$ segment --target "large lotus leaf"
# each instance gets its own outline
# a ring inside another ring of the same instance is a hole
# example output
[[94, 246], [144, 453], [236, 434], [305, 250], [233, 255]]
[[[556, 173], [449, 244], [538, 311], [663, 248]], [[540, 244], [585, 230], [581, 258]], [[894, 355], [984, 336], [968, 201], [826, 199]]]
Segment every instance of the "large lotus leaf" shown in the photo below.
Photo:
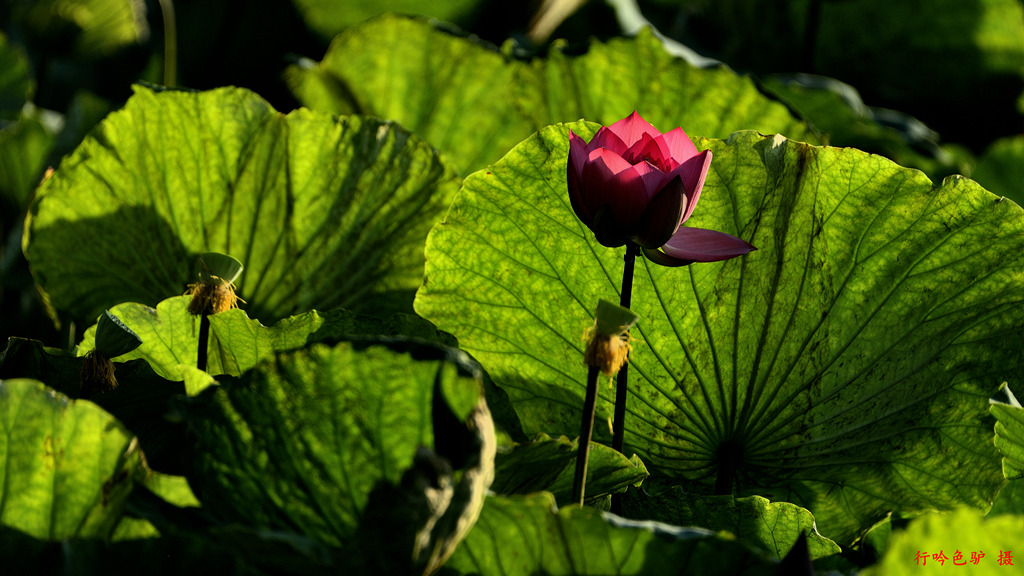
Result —
[[39, 341], [10, 338], [7, 347], [0, 355], [0, 378], [31, 378], [46, 382], [50, 388], [73, 399], [86, 398], [113, 416], [136, 436], [150, 466], [155, 469], [176, 472], [180, 471], [179, 459], [183, 444], [184, 431], [166, 418], [172, 399], [185, 393], [186, 389], [181, 381], [172, 381], [161, 377], [145, 362], [138, 360], [113, 363], [116, 385], [111, 389], [83, 392], [82, 385], [83, 359], [58, 350], [46, 350]]
[[181, 508], [198, 508], [200, 504], [194, 495], [185, 477], [160, 473], [152, 470], [148, 470], [142, 483], [145, 488], [136, 487], [126, 504], [127, 515], [123, 516], [110, 540], [116, 541], [158, 537], [161, 533], [145, 516], [139, 517], [138, 508], [133, 501], [138, 499], [139, 495], [147, 491], [153, 494], [152, 498], [161, 500], [169, 506]]
[[335, 0], [292, 0], [308, 27], [320, 37], [329, 40], [344, 29], [376, 16], [389, 12], [405, 14], [417, 14], [434, 18], [444, 22], [459, 24], [464, 21], [486, 3], [482, 0], [435, 0], [425, 4], [422, 0], [382, 0], [351, 2], [339, 2]]
[[546, 58], [531, 64], [515, 60], [482, 43], [438, 29], [428, 21], [388, 15], [351, 28], [337, 36], [319, 65], [294, 67], [287, 73], [292, 90], [307, 107], [337, 113], [366, 113], [397, 120], [443, 151], [465, 174], [496, 161], [513, 146], [544, 125], [585, 117], [609, 124], [638, 109], [646, 119], [665, 131], [681, 125], [692, 134], [722, 137], [741, 127], [766, 133], [781, 132], [798, 139], [811, 137], [806, 126], [791, 116], [784, 106], [760, 94], [750, 79], [724, 68], [700, 70], [669, 54], [655, 36], [646, 30], [634, 39], [617, 39], [605, 44], [594, 42], [583, 56], [570, 56], [558, 47]]
[[254, 530], [243, 526], [234, 526], [209, 532], [188, 531], [168, 536], [108, 542], [94, 537], [51, 542], [35, 538], [23, 532], [0, 525], [0, 559], [7, 574], [73, 575], [84, 574], [103, 574], [107, 576], [130, 576], [136, 574], [151, 576], [177, 576], [188, 574], [216, 573], [223, 576], [251, 576], [255, 574], [330, 576], [338, 574], [339, 561], [331, 556], [331, 550], [298, 534]]
[[6, 35], [0, 32], [0, 118], [14, 118], [18, 116], [25, 102], [30, 99], [34, 87], [33, 82], [29, 74], [28, 60], [20, 50], [9, 44]]
[[634, 110], [664, 132], [681, 125], [688, 134], [723, 138], [737, 130], [748, 129], [767, 134], [780, 132], [793, 139], [814, 141], [815, 137], [807, 125], [793, 116], [785, 106], [761, 93], [749, 77], [739, 75], [727, 67], [698, 68], [669, 53], [650, 29], [644, 28], [634, 39], [612, 39], [606, 43], [592, 43], [586, 55], [571, 57], [563, 50], [553, 51], [547, 60], [538, 60], [531, 65], [532, 74], [520, 77], [518, 85], [518, 105], [532, 115], [536, 129], [552, 123], [573, 121], [583, 118], [607, 125], [625, 117]]
[[[240, 309], [232, 309], [209, 317], [211, 326], [209, 344], [207, 372], [213, 375], [227, 374], [237, 376], [277, 352], [300, 348], [309, 342], [341, 337], [372, 336], [394, 336], [415, 337], [451, 346], [456, 345], [453, 338], [436, 330], [429, 322], [412, 315], [396, 314], [386, 320], [341, 309], [319, 312], [314, 310], [286, 318], [266, 327]], [[125, 303], [112, 307], [110, 311], [138, 335], [143, 342], [137, 349], [118, 357], [122, 361], [138, 358], [145, 359], [157, 373], [169, 379], [183, 379], [185, 365], [195, 365], [198, 343], [198, 320], [187, 311], [189, 296], [179, 296], [163, 300], [154, 308], [139, 303]], [[78, 355], [84, 355], [94, 348], [96, 325], [86, 330], [78, 347]]]
[[440, 573], [445, 575], [470, 574], [513, 576], [538, 574], [557, 575], [611, 575], [670, 574], [735, 575], [773, 574], [775, 570], [773, 563], [737, 542], [699, 528], [684, 528], [661, 523], [628, 521], [593, 509], [568, 506], [557, 510], [553, 497], [546, 492], [524, 497], [489, 496], [477, 523]]
[[[752, 0], [722, 0], [699, 3], [672, 2], [674, 9], [661, 15], [661, 21], [674, 22], [672, 33], [690, 45], [699, 46], [735, 66], [759, 74], [783, 71], [815, 72], [841, 79], [858, 87], [876, 105], [912, 112], [938, 129], [948, 141], [969, 141], [980, 146], [993, 136], [1019, 130], [1020, 116], [1013, 106], [1024, 85], [1024, 11], [1019, 0], [910, 0], [894, 3], [883, 0], [784, 0], [768, 3]], [[968, 115], [955, 110], [972, 110]]]
[[911, 521], [904, 530], [894, 531], [885, 554], [879, 563], [859, 573], [864, 576], [891, 576], [916, 575], [926, 571], [968, 572], [973, 575], [1002, 575], [1015, 572], [1020, 563], [1019, 553], [1020, 535], [1024, 529], [1024, 515], [1002, 515], [983, 519], [977, 510], [963, 508], [948, 514], [930, 514]]
[[391, 15], [387, 15], [348, 29], [334, 39], [322, 62], [308, 67], [291, 67], [286, 75], [293, 91], [303, 104], [313, 109], [339, 114], [359, 113], [394, 119], [437, 147], [465, 174], [497, 159], [534, 130], [534, 126], [517, 110], [511, 89], [524, 66], [508, 59], [491, 46], [437, 29], [429, 21]]
[[[292, 350], [313, 342], [343, 339], [394, 337], [409, 338], [455, 347], [455, 339], [449, 334], [439, 331], [433, 324], [415, 315], [398, 313], [384, 319], [340, 309], [319, 312], [315, 310], [289, 317], [267, 326], [247, 316], [243, 310], [233, 309], [209, 317], [210, 327], [207, 373], [214, 375], [226, 374], [237, 376], [277, 352]], [[198, 340], [198, 321], [187, 312], [188, 297], [173, 297], [160, 302], [155, 309], [142, 304], [126, 303], [111, 308], [111, 312], [119, 318], [143, 340], [143, 345], [118, 358], [123, 361], [139, 358], [146, 360], [158, 374], [170, 380], [183, 380], [189, 394], [194, 395], [212, 383], [195, 368]], [[505, 394], [485, 377], [485, 397], [497, 424], [515, 440], [525, 440], [516, 415]], [[79, 356], [87, 353], [94, 347], [95, 325], [86, 331], [78, 348]]]
[[[928, 114], [961, 122], [963, 131], [995, 129], [1005, 134], [1005, 128], [985, 126], [986, 122], [1013, 118], [1012, 103], [1024, 85], [1024, 6], [1017, 0], [914, 0], [890, 4], [882, 0], [854, 0], [822, 3], [813, 56], [815, 68], [859, 86], [867, 87], [900, 109], [932, 107]], [[950, 106], [986, 106], [992, 108], [969, 120], [957, 114], [949, 114]], [[1003, 115], [988, 120], [996, 110]], [[866, 28], [871, 28], [871, 34], [863, 34]]]
[[[985, 507], [1002, 482], [986, 404], [1003, 375], [1019, 373], [1023, 308], [1024, 214], [1012, 202], [1002, 202], [965, 178], [950, 178], [937, 187], [920, 173], [853, 149], [822, 148], [743, 131], [726, 140], [697, 140], [698, 148], [713, 150], [714, 159], [691, 225], [727, 232], [752, 242], [760, 250], [726, 262], [669, 268], [638, 260], [631, 306], [642, 318], [634, 330], [625, 436], [626, 453], [637, 452], [654, 474], [678, 478], [690, 491], [711, 490], [713, 485], [800, 504], [814, 513], [820, 533], [844, 545], [892, 510], [913, 511], [952, 507], [962, 502]], [[426, 278], [416, 300], [416, 311], [456, 337], [508, 393], [528, 433], [576, 435], [586, 378], [581, 338], [600, 298], [616, 298], [621, 280], [624, 250], [602, 248], [571, 210], [565, 184], [569, 128], [589, 138], [598, 125], [581, 123], [548, 127], [515, 148], [497, 165], [468, 177], [446, 220], [428, 237]], [[601, 387], [597, 421], [611, 415], [612, 393]], [[597, 426], [595, 438], [607, 443], [608, 432]]]
[[773, 502], [758, 496], [736, 498], [730, 495], [714, 496], [687, 493], [677, 486], [654, 495], [649, 495], [631, 491], [623, 501], [623, 512], [630, 517], [649, 519], [675, 525], [698, 526], [716, 531], [728, 531], [747, 544], [757, 547], [780, 559], [787, 554], [802, 534], [806, 534], [810, 558], [815, 559], [839, 553], [840, 549], [836, 543], [820, 535], [817, 530], [814, 517], [805, 509], [787, 502]]
[[1010, 392], [1008, 402], [991, 401], [990, 412], [996, 419], [994, 444], [1003, 455], [1002, 466], [1004, 476], [1011, 480], [1019, 480], [1024, 478], [1024, 409]]
[[150, 33], [146, 11], [147, 4], [129, 0], [39, 0], [31, 2], [14, 3], [10, 17], [15, 26], [26, 30], [33, 36], [52, 39], [60, 37], [65, 44], [72, 42], [77, 53], [85, 58], [96, 58], [109, 55], [125, 47], [147, 41]]
[[197, 454], [189, 480], [205, 511], [224, 522], [239, 522], [255, 528], [298, 532], [330, 546], [349, 545], [363, 555], [375, 550], [371, 558], [352, 558], [358, 565], [371, 566], [381, 558], [410, 561], [414, 539], [427, 537], [431, 545], [457, 542], [473, 522], [493, 476], [494, 432], [475, 374], [461, 352], [412, 343], [373, 345], [343, 342], [336, 345], [316, 344], [299, 350], [277, 354], [236, 379], [228, 377], [182, 407], [185, 420], [196, 433]]
[[987, 516], [994, 516], [1008, 514], [1015, 514], [1024, 515], [1024, 479], [1009, 480], [1006, 485], [1002, 488], [993, 502], [993, 505]]
[[129, 300], [151, 305], [182, 292], [197, 278], [197, 255], [210, 250], [233, 255], [246, 267], [236, 284], [250, 314], [267, 321], [316, 307], [350, 306], [408, 308], [408, 301], [422, 277], [422, 243], [427, 231], [445, 210], [455, 187], [453, 177], [434, 149], [394, 124], [361, 117], [338, 118], [301, 109], [282, 116], [256, 95], [243, 89], [227, 88], [198, 93], [157, 92], [138, 86], [124, 109], [107, 117], [42, 186], [31, 209], [23, 245], [35, 278], [54, 306], [79, 319], [95, 319], [104, 308]]
[[[555, 439], [541, 433], [531, 442], [516, 445], [497, 454], [495, 462], [495, 481], [491, 488], [496, 494], [527, 494], [544, 491], [552, 493], [556, 500], [564, 505], [572, 503], [574, 498], [573, 489], [578, 443], [563, 436]], [[637, 486], [650, 475], [641, 460], [635, 456], [629, 458], [605, 445], [592, 443], [588, 460], [586, 487], [586, 496], [589, 501], [618, 492], [623, 492], [630, 486]]]
[[11, 210], [0, 221], [0, 225], [11, 224], [23, 215], [28, 205], [33, 191], [43, 173], [47, 157], [54, 143], [54, 136], [39, 119], [31, 115], [24, 115], [18, 120], [0, 128], [0, 205], [6, 206], [5, 210]]
[[882, 155], [903, 166], [917, 168], [934, 178], [967, 171], [971, 163], [966, 160], [971, 156], [958, 148], [942, 147], [938, 144], [938, 134], [913, 117], [891, 110], [877, 110], [865, 105], [856, 89], [849, 85], [831, 78], [801, 74], [797, 75], [775, 75], [763, 79], [763, 87], [788, 105], [810, 124], [823, 133], [822, 143], [839, 147], [850, 147]]
[[114, 418], [90, 402], [71, 400], [34, 379], [8, 379], [0, 381], [0, 474], [4, 481], [0, 489], [0, 523], [36, 538], [46, 540], [62, 540], [77, 537], [108, 537], [121, 515], [125, 499], [130, 491], [134, 474], [140, 464], [139, 455], [133, 436]]

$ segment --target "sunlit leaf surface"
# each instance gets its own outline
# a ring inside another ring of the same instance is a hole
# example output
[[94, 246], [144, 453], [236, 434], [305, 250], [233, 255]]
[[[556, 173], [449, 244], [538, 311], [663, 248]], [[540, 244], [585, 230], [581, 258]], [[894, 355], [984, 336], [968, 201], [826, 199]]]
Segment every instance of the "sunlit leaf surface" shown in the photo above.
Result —
[[105, 308], [128, 300], [153, 305], [167, 297], [181, 294], [197, 278], [196, 257], [207, 251], [223, 252], [240, 260], [245, 268], [236, 285], [250, 315], [270, 321], [313, 308], [348, 306], [379, 311], [406, 309], [422, 276], [422, 243], [428, 229], [444, 212], [454, 191], [455, 179], [435, 150], [393, 123], [361, 117], [338, 118], [301, 109], [283, 116], [253, 93], [232, 87], [199, 93], [159, 92], [139, 87], [124, 109], [108, 117], [41, 187], [30, 214], [23, 246], [34, 275], [54, 307], [90, 323]]

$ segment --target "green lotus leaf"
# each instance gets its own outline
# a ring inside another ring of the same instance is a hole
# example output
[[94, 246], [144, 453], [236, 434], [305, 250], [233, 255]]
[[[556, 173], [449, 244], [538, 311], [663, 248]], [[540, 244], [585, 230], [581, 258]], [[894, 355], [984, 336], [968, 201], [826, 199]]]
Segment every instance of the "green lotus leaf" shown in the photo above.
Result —
[[894, 530], [885, 553], [880, 562], [859, 573], [865, 576], [899, 576], [943, 569], [981, 575], [1002, 575], [1015, 570], [1004, 557], [1008, 552], [1013, 566], [1019, 566], [1020, 560], [1016, 552], [1020, 541], [1018, 536], [1024, 529], [1024, 515], [1003, 515], [983, 519], [979, 511], [967, 508], [962, 508], [948, 514], [931, 514], [912, 520], [904, 530]]
[[8, 226], [15, 224], [15, 215], [20, 218], [28, 206], [32, 193], [43, 174], [47, 157], [54, 144], [54, 133], [34, 114], [20, 116], [18, 121], [6, 125], [0, 128], [0, 201], [5, 207], [6, 213], [0, 223]]
[[[557, 439], [541, 434], [531, 442], [517, 445], [497, 453], [495, 464], [495, 480], [491, 490], [501, 495], [526, 494], [543, 491], [552, 493], [558, 503], [569, 504], [574, 500], [572, 493], [578, 444], [563, 436]], [[629, 458], [614, 450], [601, 444], [592, 443], [588, 463], [586, 494], [588, 500], [592, 501], [617, 492], [623, 492], [630, 486], [638, 486], [650, 475], [642, 461], [636, 456]]]
[[[420, 553], [415, 565], [427, 566], [443, 559], [473, 524], [493, 475], [494, 433], [475, 369], [460, 351], [411, 342], [361, 343], [342, 342], [333, 346], [317, 343], [296, 351], [277, 353], [237, 378], [228, 377], [182, 406], [183, 417], [196, 437], [196, 454], [189, 480], [206, 513], [224, 523], [240, 523], [254, 528], [297, 532], [329, 546], [352, 548], [351, 560], [358, 568], [385, 573], [409, 573], [388, 562], [413, 563], [414, 549]], [[468, 395], [475, 401], [467, 418], [460, 417], [462, 403]]]
[[294, 66], [286, 74], [293, 92], [309, 108], [340, 114], [361, 113], [397, 120], [444, 152], [464, 174], [487, 166], [543, 125], [584, 117], [609, 124], [638, 109], [647, 120], [664, 131], [681, 125], [691, 134], [723, 137], [739, 128], [755, 129], [765, 133], [781, 132], [800, 140], [812, 137], [805, 125], [790, 115], [784, 106], [760, 94], [751, 80], [725, 68], [699, 69], [668, 53], [658, 39], [646, 29], [635, 39], [614, 39], [605, 44], [594, 42], [583, 56], [569, 56], [561, 46], [552, 50], [548, 58], [529, 63], [518, 61], [477, 40], [451, 34], [425, 20], [386, 15], [353, 27], [337, 36], [319, 65]]
[[758, 496], [736, 498], [730, 495], [710, 496], [687, 493], [677, 486], [651, 496], [631, 491], [623, 501], [623, 512], [630, 517], [643, 518], [678, 525], [703, 527], [716, 531], [727, 531], [733, 534], [741, 541], [763, 550], [780, 559], [786, 555], [802, 534], [807, 534], [810, 558], [815, 559], [839, 553], [840, 549], [836, 543], [820, 535], [815, 526], [815, 519], [807, 510], [787, 502], [773, 502]]
[[418, 14], [457, 24], [473, 16], [486, 3], [482, 0], [442, 0], [425, 3], [420, 0], [379, 0], [372, 2], [348, 2], [340, 3], [333, 0], [292, 0], [308, 27], [326, 42], [347, 27], [388, 12], [407, 14]]
[[243, 526], [233, 526], [207, 532], [197, 531], [109, 542], [96, 538], [84, 538], [53, 542], [35, 538], [21, 531], [0, 525], [0, 561], [4, 562], [5, 572], [13, 574], [64, 574], [86, 571], [111, 575], [144, 574], [155, 576], [178, 576], [182, 574], [201, 573], [214, 569], [223, 574], [301, 574], [305, 576], [329, 576], [337, 573], [342, 559], [333, 558], [331, 550], [297, 534], [254, 530]]
[[[172, 381], [161, 377], [143, 360], [127, 360], [114, 363], [116, 384], [113, 388], [88, 394], [88, 399], [114, 417], [135, 435], [150, 467], [180, 474], [180, 452], [183, 448], [184, 430], [166, 418], [173, 399], [186, 393], [186, 389], [181, 381]], [[26, 377], [45, 381], [51, 389], [76, 400], [83, 398], [82, 382], [83, 360], [62, 351], [44, 348], [40, 342], [10, 337], [7, 347], [0, 355], [0, 378]]]
[[53, 306], [78, 319], [95, 319], [104, 308], [131, 301], [153, 305], [170, 296], [181, 294], [196, 278], [197, 256], [214, 250], [240, 259], [245, 270], [235, 283], [249, 313], [269, 322], [299, 311], [347, 305], [373, 310], [408, 310], [412, 294], [422, 277], [422, 243], [429, 228], [444, 213], [455, 190], [454, 177], [433, 148], [394, 124], [361, 117], [338, 118], [301, 109], [283, 116], [253, 93], [233, 87], [198, 93], [153, 91], [139, 86], [123, 109], [108, 116], [41, 187], [30, 213], [23, 244], [35, 278]]
[[1017, 136], [998, 140], [990, 145], [979, 160], [972, 177], [988, 189], [997, 194], [1003, 195], [1020, 205], [1024, 205], [1024, 136]]
[[1003, 475], [1010, 480], [1019, 480], [1024, 478], [1024, 410], [1008, 387], [1004, 386], [1001, 392], [1007, 396], [1004, 401], [991, 400], [990, 412], [996, 418], [994, 443], [1003, 456], [1002, 463]]
[[[161, 499], [169, 505], [184, 508], [198, 508], [199, 504], [187, 482], [186, 478], [181, 476], [165, 474], [148, 469], [141, 485], [157, 498]], [[160, 532], [146, 517], [138, 517], [138, 507], [133, 504], [132, 500], [137, 498], [142, 490], [136, 487], [126, 505], [129, 513], [122, 517], [111, 538], [114, 541], [133, 540], [143, 538], [152, 538], [161, 536]]]
[[956, 172], [969, 173], [971, 156], [958, 148], [939, 145], [939, 135], [911, 116], [890, 110], [870, 109], [862, 100], [854, 87], [834, 79], [820, 76], [799, 74], [795, 75], [774, 75], [763, 79], [763, 87], [793, 109], [804, 119], [822, 133], [821, 143], [841, 147], [850, 147], [882, 155], [903, 166], [921, 169], [932, 178], [946, 176]]
[[1013, 514], [1024, 515], [1024, 480], [1020, 479], [1009, 480], [1006, 485], [1002, 488], [993, 502], [993, 505], [987, 516], [994, 516], [1006, 514]]
[[[695, 144], [715, 154], [698, 206], [687, 225], [723, 231], [753, 243], [758, 251], [726, 262], [668, 268], [637, 260], [631, 308], [642, 318], [634, 328], [625, 437], [626, 453], [637, 452], [650, 470], [696, 493], [720, 489], [795, 503], [811, 510], [821, 534], [844, 546], [893, 510], [912, 513], [966, 504], [986, 508], [1003, 481], [986, 405], [1004, 375], [1021, 371], [1018, 344], [1023, 326], [1024, 213], [963, 178], [951, 178], [936, 186], [921, 173], [852, 149], [822, 148], [744, 131], [726, 141], [702, 139]], [[581, 335], [592, 322], [595, 302], [619, 295], [624, 250], [602, 248], [572, 212], [565, 186], [569, 128], [588, 139], [599, 126], [582, 122], [548, 127], [515, 148], [502, 161], [467, 178], [445, 221], [428, 236], [426, 277], [416, 300], [416, 311], [456, 337], [509, 395], [527, 433], [575, 434], [586, 385]], [[599, 391], [598, 422], [612, 414], [612, 391]], [[610, 435], [598, 426], [596, 439], [608, 443]]]
[[[241, 310], [230, 310], [209, 317], [211, 325], [207, 372], [198, 371], [195, 366], [198, 344], [198, 321], [187, 312], [188, 296], [168, 298], [154, 308], [141, 304], [126, 302], [110, 309], [145, 341], [139, 348], [122, 356], [120, 360], [142, 359], [151, 365], [156, 373], [170, 380], [183, 380], [188, 394], [193, 396], [214, 382], [209, 375], [227, 374], [237, 376], [276, 353], [300, 348], [312, 342], [346, 339], [402, 337], [431, 342], [444, 346], [456, 347], [456, 341], [451, 335], [440, 331], [431, 323], [415, 315], [398, 313], [384, 319], [339, 309], [323, 312], [311, 311], [283, 319], [267, 327]], [[486, 399], [501, 433], [507, 436], [509, 442], [527, 440], [504, 391], [497, 389], [486, 375], [484, 381]], [[82, 356], [92, 348], [96, 326], [86, 329], [77, 353]]]
[[[806, 0], [785, 0], [771, 4], [750, 0], [726, 0], [684, 6], [672, 1], [674, 14], [662, 16], [672, 24], [673, 37], [703, 48], [735, 66], [761, 75], [781, 71], [815, 72], [843, 80], [863, 91], [869, 104], [911, 112], [938, 130], [946, 140], [984, 145], [986, 139], [1018, 130], [1021, 115], [1014, 105], [1024, 86], [1024, 8], [1018, 0], [938, 0], [889, 3], [884, 0], [848, 0], [817, 3]], [[970, 115], [950, 113], [966, 107], [978, 112]]]
[[682, 528], [659, 523], [628, 521], [593, 509], [570, 506], [557, 509], [552, 494], [541, 493], [523, 497], [488, 496], [476, 525], [441, 571], [442, 575], [475, 574], [512, 576], [538, 574], [563, 575], [609, 575], [672, 574], [735, 575], [774, 574], [776, 567], [771, 561], [733, 540], [699, 528]]
[[[928, 4], [928, 10], [923, 11], [911, 3], [888, 4], [881, 0], [855, 0], [822, 5], [813, 50], [813, 66], [856, 85], [869, 87], [892, 108], [927, 110], [927, 115], [943, 122], [959, 122], [960, 137], [970, 137], [972, 131], [993, 130], [984, 124], [1020, 118], [1012, 106], [1024, 82], [1024, 6], [1013, 0], [939, 0]], [[965, 121], [947, 113], [950, 107], [964, 103], [979, 107], [987, 118]], [[870, 36], [863, 34], [866, 26], [872, 29]], [[885, 18], [878, 18], [880, 9], [885, 11]]]
[[29, 72], [29, 63], [22, 51], [9, 44], [6, 34], [0, 33], [0, 118], [15, 118], [20, 115], [22, 108], [26, 102], [30, 100], [34, 89], [34, 84]]
[[114, 418], [91, 402], [80, 400], [74, 401], [31, 379], [0, 379], [0, 477], [4, 478], [0, 493], [0, 524], [42, 540], [63, 540], [73, 538], [106, 538], [111, 534], [121, 516], [125, 498], [131, 490], [134, 475], [140, 464], [139, 451], [132, 435]]
[[[455, 346], [453, 337], [438, 331], [431, 323], [412, 315], [396, 314], [386, 320], [341, 309], [322, 312], [310, 311], [283, 319], [268, 327], [248, 316], [244, 310], [233, 309], [209, 317], [211, 324], [207, 372], [213, 375], [228, 374], [236, 377], [278, 352], [300, 348], [311, 342], [340, 338], [398, 336], [422, 339], [449, 346]], [[187, 312], [189, 296], [178, 296], [161, 301], [155, 309], [139, 303], [124, 303], [110, 309], [144, 341], [138, 348], [122, 356], [120, 360], [145, 359], [159, 375], [169, 379], [183, 379], [186, 365], [195, 365], [198, 343], [198, 320]], [[95, 325], [86, 330], [78, 347], [78, 354], [83, 355], [92, 348], [96, 331]]]
[[64, 37], [65, 43], [72, 43], [77, 54], [85, 58], [97, 58], [110, 55], [126, 47], [148, 41], [150, 33], [145, 4], [127, 0], [41, 0], [32, 2], [15, 4], [11, 11], [10, 18], [15, 25], [41, 37]]

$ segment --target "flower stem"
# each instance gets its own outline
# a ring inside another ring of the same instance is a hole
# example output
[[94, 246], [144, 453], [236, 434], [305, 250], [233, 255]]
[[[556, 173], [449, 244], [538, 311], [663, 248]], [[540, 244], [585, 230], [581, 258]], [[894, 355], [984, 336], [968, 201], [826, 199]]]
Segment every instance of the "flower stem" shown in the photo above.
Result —
[[594, 422], [595, 418], [599, 368], [595, 366], [590, 366], [588, 371], [587, 386], [579, 439], [573, 492], [573, 499], [582, 506], [585, 498], [585, 486], [587, 471], [587, 465]]
[[176, 21], [173, 0], [159, 0], [164, 28], [164, 75], [163, 79], [164, 85], [169, 87], [176, 85], [177, 81], [176, 77], [177, 67], [177, 54]]
[[[617, 375], [615, 401], [613, 421], [613, 433], [612, 448], [617, 451], [622, 452], [624, 443], [624, 426], [628, 388], [628, 363], [622, 366]], [[627, 242], [624, 258], [624, 266], [620, 297], [620, 307], [630, 308], [631, 300], [635, 261], [640, 252], [639, 246], [632, 242]], [[621, 512], [621, 503], [620, 494], [612, 494], [611, 511], [617, 514]]]
[[[627, 393], [628, 373], [628, 364], [624, 364], [618, 373], [613, 424], [613, 449], [622, 452], [624, 439], [624, 425]], [[630, 308], [635, 259], [639, 252], [638, 246], [629, 241], [626, 245], [626, 252], [624, 258], [624, 267], [620, 300], [620, 306]]]
[[202, 371], [205, 371], [207, 367], [208, 347], [210, 324], [209, 318], [207, 314], [200, 314], [200, 324], [198, 340], [197, 363], [197, 368]]

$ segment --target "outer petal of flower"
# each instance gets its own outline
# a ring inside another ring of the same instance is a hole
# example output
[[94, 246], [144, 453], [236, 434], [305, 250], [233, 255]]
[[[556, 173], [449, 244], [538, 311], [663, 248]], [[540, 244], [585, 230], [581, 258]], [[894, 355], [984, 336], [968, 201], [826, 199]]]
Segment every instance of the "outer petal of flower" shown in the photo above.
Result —
[[659, 250], [658, 249], [642, 248], [643, 255], [654, 263], [662, 266], [671, 267], [676, 267], [685, 266], [693, 263], [695, 261], [678, 259], [668, 256]]
[[[607, 205], [610, 209], [610, 215], [619, 229], [628, 236], [638, 223], [649, 199], [648, 188], [640, 171], [616, 154], [606, 149], [599, 149], [591, 152], [589, 161], [584, 165], [580, 186], [581, 194], [587, 213], [596, 216], [597, 211]], [[658, 174], [661, 179], [665, 175]]]
[[687, 208], [680, 223], [684, 222], [689, 218], [698, 202], [704, 182], [712, 160], [712, 153], [709, 149], [683, 162], [679, 167], [669, 173], [669, 178], [676, 176], [681, 177], [688, 197]]
[[656, 129], [649, 123], [645, 120], [635, 111], [629, 116], [616, 122], [607, 128], [614, 133], [629, 147], [641, 139], [642, 134], [648, 134], [653, 138], [661, 137], [661, 132]]
[[624, 154], [629, 147], [618, 135], [606, 127], [601, 127], [587, 146], [588, 152], [601, 148], [605, 148], [614, 152], [620, 155]]
[[592, 226], [593, 216], [588, 211], [582, 195], [581, 184], [583, 167], [588, 157], [586, 142], [570, 130], [570, 148], [569, 159], [567, 163], [567, 184], [571, 205], [578, 218], [588, 227]]
[[697, 148], [681, 128], [676, 128], [662, 135], [660, 139], [668, 149], [669, 153], [677, 162], [681, 163], [698, 154]]
[[637, 233], [631, 239], [642, 248], [656, 249], [666, 243], [673, 235], [679, 227], [679, 221], [685, 209], [686, 200], [683, 191], [683, 185], [680, 178], [676, 177], [667, 184], [659, 191], [648, 205], [640, 221]]
[[755, 250], [755, 247], [743, 240], [722, 232], [711, 230], [689, 227], [682, 227], [661, 247], [661, 251], [666, 255], [676, 259], [697, 262], [712, 262], [724, 260], [743, 255]]
[[612, 210], [610, 206], [606, 205], [598, 209], [594, 217], [594, 223], [590, 228], [593, 232], [596, 240], [601, 244], [607, 247], [614, 248], [624, 245], [628, 239], [628, 235], [623, 232], [620, 227], [616, 224], [612, 215]]

